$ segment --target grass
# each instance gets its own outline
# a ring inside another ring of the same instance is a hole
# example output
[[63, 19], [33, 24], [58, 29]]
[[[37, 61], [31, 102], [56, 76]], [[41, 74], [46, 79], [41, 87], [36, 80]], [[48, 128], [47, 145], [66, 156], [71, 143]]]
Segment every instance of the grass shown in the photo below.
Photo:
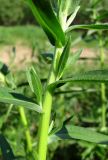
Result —
[[1, 26], [0, 29], [0, 45], [4, 46], [5, 45], [14, 45], [20, 42], [21, 44], [30, 45], [32, 44], [30, 43], [34, 43], [34, 39], [36, 42], [37, 38], [39, 42], [40, 39], [44, 41], [46, 38], [45, 34], [44, 33], [40, 27], [32, 26], [33, 25], [28, 25], [26, 26], [13, 26], [7, 27]]

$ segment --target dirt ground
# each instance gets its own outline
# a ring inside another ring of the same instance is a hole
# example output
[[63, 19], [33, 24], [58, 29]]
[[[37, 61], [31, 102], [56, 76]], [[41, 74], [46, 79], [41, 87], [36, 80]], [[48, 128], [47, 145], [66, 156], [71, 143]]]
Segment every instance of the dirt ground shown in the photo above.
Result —
[[[25, 64], [30, 62], [32, 57], [32, 51], [29, 47], [20, 45], [17, 45], [15, 48], [16, 55], [14, 61], [15, 66], [19, 66], [20, 69], [22, 67], [25, 66]], [[9, 65], [10, 62], [11, 64], [10, 59], [10, 58], [13, 54], [14, 56], [13, 51], [13, 47], [11, 46], [5, 46], [7, 47], [2, 47], [0, 50], [0, 60], [6, 64]], [[82, 54], [81, 53], [81, 58], [95, 58], [98, 53], [99, 52], [91, 48], [84, 48]], [[77, 49], [75, 48], [71, 50], [73, 51], [74, 53]]]
[[[15, 56], [14, 63], [17, 65], [21, 64], [22, 62], [26, 63], [26, 62], [30, 61], [31, 55], [32, 52], [30, 48], [23, 46], [19, 45], [21, 46], [16, 46], [15, 49]], [[7, 47], [3, 47], [0, 52], [0, 60], [4, 62], [5, 64], [9, 64], [10, 60], [10, 58], [14, 56], [14, 50], [13, 52], [14, 48], [11, 46], [5, 46]]]

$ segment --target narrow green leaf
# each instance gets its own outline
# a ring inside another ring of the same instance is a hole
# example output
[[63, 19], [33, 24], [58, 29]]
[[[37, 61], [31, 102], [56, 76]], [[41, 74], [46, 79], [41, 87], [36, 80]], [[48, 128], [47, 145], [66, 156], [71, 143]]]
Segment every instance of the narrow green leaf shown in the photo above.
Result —
[[37, 98], [37, 103], [38, 101], [39, 105], [42, 105], [42, 85], [40, 79], [38, 75], [33, 67], [32, 66], [29, 70], [28, 68], [27, 75], [28, 81], [32, 91], [34, 92]]
[[[70, 6], [69, 4], [69, 9], [68, 13], [70, 16], [70, 14], [75, 12], [75, 9], [80, 5], [80, 1], [82, 0], [70, 0], [71, 2]], [[67, 0], [67, 1], [68, 1], [69, 0]]]
[[58, 0], [52, 0], [50, 1], [52, 6], [52, 7], [56, 14], [58, 13], [59, 8], [59, 4]]
[[57, 75], [58, 79], [62, 77], [60, 76], [62, 76], [67, 62], [69, 55], [70, 46], [71, 42], [70, 44], [70, 37], [69, 40], [68, 40], [66, 45], [62, 53], [58, 64]]
[[95, 71], [90, 71], [86, 72], [73, 75], [71, 77], [61, 80], [57, 81], [54, 83], [53, 83], [48, 87], [54, 87], [54, 88], [58, 86], [61, 86], [66, 83], [71, 82], [69, 83], [80, 82], [101, 82], [108, 83], [108, 70], [93, 70]]
[[84, 73], [80, 73], [72, 76], [72, 79], [71, 77], [66, 80], [63, 80], [63, 82], [67, 82], [80, 81], [87, 81], [102, 82], [108, 82], [108, 70], [96, 70], [92, 71], [89, 71]]
[[52, 44], [52, 45], [56, 45], [61, 46], [65, 44], [65, 36], [60, 24], [52, 8], [52, 6], [50, 2], [51, 1], [45, 0], [38, 0], [40, 1], [32, 0], [27, 0], [28, 3], [35, 17], [39, 24], [40, 24], [47, 35], [49, 39]]
[[101, 24], [94, 24], [80, 25], [74, 25], [69, 27], [66, 32], [69, 32], [75, 29], [87, 29], [100, 30], [108, 30], [108, 23], [105, 23]]
[[71, 25], [71, 24], [75, 18], [80, 8], [80, 6], [77, 6], [75, 10], [72, 14], [67, 21], [67, 27]]
[[67, 125], [63, 126], [61, 130], [56, 133], [56, 136], [60, 137], [62, 139], [73, 139], [82, 140], [95, 143], [102, 144], [108, 144], [108, 135], [105, 135], [91, 130], [86, 128], [76, 126], [72, 125]]
[[0, 102], [11, 104], [13, 104], [17, 106], [22, 106], [29, 109], [36, 111], [40, 113], [42, 112], [42, 108], [30, 99], [27, 97], [26, 97], [23, 95], [15, 92], [10, 89], [8, 89], [4, 87], [0, 87]]
[[61, 0], [60, 6], [60, 10], [63, 12], [67, 13], [67, 15], [68, 15], [72, 14], [75, 10], [78, 5], [79, 7], [80, 0]]

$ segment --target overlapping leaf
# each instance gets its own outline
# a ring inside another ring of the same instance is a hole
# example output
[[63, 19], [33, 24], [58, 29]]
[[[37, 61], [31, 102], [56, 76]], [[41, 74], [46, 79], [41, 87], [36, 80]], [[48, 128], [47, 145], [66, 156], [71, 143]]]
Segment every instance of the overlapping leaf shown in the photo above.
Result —
[[42, 85], [40, 79], [38, 75], [33, 67], [32, 67], [27, 71], [27, 75], [28, 81], [32, 91], [34, 92], [37, 98], [37, 102], [39, 103], [40, 106], [42, 103]]
[[54, 87], [61, 86], [63, 84], [70, 82], [70, 83], [79, 82], [103, 82], [108, 83], [108, 70], [93, 70], [95, 71], [90, 71], [86, 72], [73, 75], [70, 77], [62, 80], [56, 81], [56, 82], [51, 84], [50, 87]]
[[42, 108], [30, 99], [27, 97], [26, 97], [23, 95], [13, 91], [13, 90], [5, 88], [6, 87], [0, 87], [0, 102], [11, 104], [13, 104], [17, 106], [22, 106], [28, 109], [30, 109], [36, 111], [40, 113], [42, 112]]
[[60, 7], [63, 12], [67, 12], [68, 16], [69, 15], [74, 12], [76, 7], [79, 6], [80, 0], [61, 0], [60, 3]]
[[101, 24], [94, 24], [80, 25], [73, 25], [68, 28], [66, 32], [69, 32], [75, 29], [87, 29], [100, 30], [108, 30], [108, 23], [105, 23]]
[[70, 46], [70, 37], [63, 51], [58, 64], [57, 75], [58, 79], [62, 76], [67, 62], [69, 54]]
[[61, 130], [60, 129], [57, 133], [56, 131], [56, 136], [60, 137], [62, 139], [73, 139], [82, 140], [95, 143], [102, 144], [108, 144], [108, 135], [105, 135], [94, 131], [86, 128], [86, 129], [82, 127], [71, 125], [66, 125], [62, 127]]
[[49, 0], [38, 0], [40, 1], [32, 0], [27, 0], [28, 3], [35, 17], [39, 24], [40, 24], [47, 35], [51, 43], [54, 45], [57, 44], [55, 45], [61, 46], [65, 44], [65, 36], [60, 24], [59, 23], [58, 19], [57, 19], [56, 15], [55, 15], [50, 2]]
[[78, 11], [79, 11], [80, 7], [81, 6], [77, 6], [75, 9], [75, 10], [71, 16], [69, 18], [67, 22], [67, 27], [70, 26], [73, 21], [74, 20], [76, 16]]

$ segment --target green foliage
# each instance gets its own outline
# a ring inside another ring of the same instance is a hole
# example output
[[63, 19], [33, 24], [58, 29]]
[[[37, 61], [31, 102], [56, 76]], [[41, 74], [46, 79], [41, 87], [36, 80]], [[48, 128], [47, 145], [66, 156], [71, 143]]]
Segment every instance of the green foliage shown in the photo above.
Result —
[[50, 84], [49, 88], [53, 88], [53, 89], [57, 87], [57, 86], [61, 86], [69, 82], [71, 83], [80, 82], [98, 82], [96, 83], [103, 82], [108, 83], [108, 70], [93, 70], [95, 71], [90, 71], [83, 73], [79, 73], [78, 75], [78, 73], [73, 75], [70, 77], [60, 80], [57, 81], [51, 84]]
[[69, 32], [75, 29], [87, 29], [100, 30], [108, 30], [108, 23], [104, 23], [106, 24], [92, 24], [88, 25], [90, 24], [84, 25], [74, 25], [68, 28], [67, 31], [68, 32]]
[[[80, 56], [82, 50], [78, 50], [75, 54], [71, 56], [71, 62], [69, 62], [70, 40], [70, 35], [67, 33], [76, 29], [83, 29], [104, 30], [108, 30], [108, 24], [104, 23], [73, 25], [72, 23], [77, 14], [80, 7], [79, 4], [79, 0], [53, 1], [45, 0], [40, 0], [38, 3], [34, 0], [27, 0], [28, 3], [36, 19], [46, 34], [49, 40], [52, 45], [53, 54], [44, 54], [45, 57], [51, 57], [50, 65], [48, 65], [48, 76], [44, 81], [44, 86], [43, 88], [42, 81], [33, 67], [29, 67], [27, 74], [28, 82], [17, 85], [12, 85], [14, 81], [11, 76], [3, 75], [7, 80], [2, 84], [7, 87], [0, 87], [0, 102], [7, 103], [17, 105], [20, 109], [20, 114], [23, 126], [25, 130], [26, 143], [28, 144], [28, 148], [25, 149], [27, 154], [23, 156], [29, 159], [33, 159], [46, 160], [47, 151], [48, 143], [59, 143], [57, 136], [64, 139], [74, 139], [86, 141], [91, 142], [98, 144], [108, 144], [108, 136], [91, 130], [80, 126], [84, 121], [84, 117], [80, 118], [81, 113], [82, 114], [81, 110], [78, 110], [77, 115], [78, 113], [77, 127], [74, 120], [70, 125], [65, 124], [71, 119], [69, 117], [64, 123], [64, 116], [66, 120], [67, 114], [71, 117], [73, 117], [73, 107], [68, 108], [69, 104], [69, 97], [67, 98], [66, 102], [62, 99], [67, 97], [61, 97], [60, 93], [67, 93], [67, 96], [73, 96], [76, 101], [78, 94], [76, 87], [73, 95], [73, 90], [69, 90], [63, 92], [62, 88], [66, 89], [71, 88], [74, 84], [78, 86], [78, 82], [83, 82], [85, 88], [85, 82], [92, 82], [95, 86], [97, 82], [103, 82], [108, 83], [108, 70], [106, 69], [95, 70], [89, 71], [75, 72], [76, 68], [73, 66]], [[37, 150], [33, 148], [30, 134], [28, 126], [27, 118], [23, 107], [27, 108], [32, 110], [35, 118], [33, 118], [30, 113], [28, 119], [34, 119], [34, 124], [39, 125], [35, 127], [35, 130], [32, 135], [35, 136], [34, 141], [37, 139], [35, 143]], [[22, 90], [25, 94], [25, 90], [24, 86], [26, 83], [26, 88], [30, 84], [29, 92], [26, 93], [31, 94], [32, 100], [28, 98], [24, 94], [20, 94], [20, 92], [15, 92], [15, 90]], [[72, 67], [72, 76], [67, 76], [63, 77], [65, 70], [66, 72], [67, 67]], [[56, 126], [56, 116], [55, 112], [59, 113], [59, 115], [65, 112], [59, 120], [58, 126]], [[38, 124], [36, 118], [37, 118], [33, 111], [39, 112], [40, 123]], [[86, 123], [90, 123], [94, 120], [86, 115]], [[6, 120], [13, 106], [12, 105], [7, 112], [5, 119]], [[54, 107], [51, 114], [52, 105], [53, 106], [57, 103], [57, 99], [60, 99], [56, 108]], [[82, 87], [80, 91], [86, 92], [88, 95], [89, 91]], [[94, 109], [92, 112], [96, 114], [95, 118], [98, 117], [97, 109]], [[96, 0], [93, 5], [94, 7], [99, 2]], [[84, 94], [83, 101], [87, 101]], [[60, 103], [63, 107], [61, 112], [60, 108]], [[95, 123], [100, 122], [99, 117]], [[37, 99], [38, 105], [34, 99], [35, 97]], [[92, 86], [91, 91], [93, 91], [96, 93]], [[71, 106], [75, 104], [72, 100]], [[1, 122], [1, 126], [3, 129], [3, 122]], [[53, 105], [53, 100], [55, 97], [55, 102]], [[47, 62], [43, 65], [45, 69], [45, 67]], [[83, 105], [88, 108], [88, 103], [87, 105]], [[58, 88], [58, 92], [54, 90]], [[19, 128], [20, 132], [21, 132], [21, 126]], [[38, 135], [36, 129], [38, 127]], [[52, 137], [48, 135], [52, 133]], [[60, 127], [63, 122], [63, 127]], [[1, 69], [3, 66], [1, 63]], [[71, 81], [71, 84], [67, 83]], [[64, 84], [68, 84], [65, 87]], [[7, 88], [8, 85], [11, 88]], [[104, 102], [106, 104], [106, 98]], [[70, 142], [74, 144], [74, 141]], [[72, 8], [70, 7], [72, 3]], [[41, 76], [43, 79], [43, 74]], [[23, 87], [20, 88], [22, 84]], [[100, 102], [98, 98], [98, 103]], [[89, 112], [91, 108], [90, 106]], [[57, 96], [55, 95], [60, 94]], [[80, 143], [80, 141], [77, 142]]]
[[42, 106], [42, 96], [43, 92], [42, 89], [42, 85], [39, 77], [34, 68], [35, 67], [31, 67], [27, 72], [27, 75], [28, 81], [32, 91], [34, 92], [36, 97], [37, 97], [37, 101], [40, 106]]
[[[74, 0], [76, 1], [70, 0], [61, 0], [60, 3], [60, 10], [63, 12], [67, 12], [68, 15], [70, 15], [74, 12], [77, 7], [78, 5], [79, 7], [80, 1], [81, 0]], [[66, 4], [66, 5], [65, 6], [65, 4]]]
[[[40, 0], [39, 2], [28, 0], [28, 3], [36, 19], [42, 27], [48, 37], [50, 41], [53, 45], [57, 45], [59, 46], [64, 45], [65, 41], [65, 37], [61, 27], [57, 19], [57, 18], [54, 13], [51, 6], [50, 1], [47, 1], [47, 4], [46, 1], [42, 1]], [[46, 3], [46, 6], [43, 5]]]
[[64, 125], [62, 128], [62, 129], [55, 133], [56, 135], [57, 136], [61, 138], [62, 139], [71, 139], [84, 140], [90, 142], [101, 144], [108, 144], [108, 136], [106, 135], [104, 135], [100, 133], [98, 133], [87, 128], [85, 129], [84, 127], [80, 127], [71, 125]]
[[66, 46], [65, 46], [59, 61], [57, 68], [57, 77], [59, 80], [62, 76], [64, 72], [64, 68], [65, 69], [68, 58], [69, 54], [70, 46], [70, 37], [66, 44]]
[[29, 109], [39, 112], [39, 113], [42, 112], [42, 111], [39, 105], [35, 104], [35, 102], [33, 102], [28, 98], [18, 93], [11, 90], [12, 89], [4, 88], [0, 87], [0, 101], [6, 103], [8, 103], [16, 105], [20, 107], [21, 106], [23, 106]]

